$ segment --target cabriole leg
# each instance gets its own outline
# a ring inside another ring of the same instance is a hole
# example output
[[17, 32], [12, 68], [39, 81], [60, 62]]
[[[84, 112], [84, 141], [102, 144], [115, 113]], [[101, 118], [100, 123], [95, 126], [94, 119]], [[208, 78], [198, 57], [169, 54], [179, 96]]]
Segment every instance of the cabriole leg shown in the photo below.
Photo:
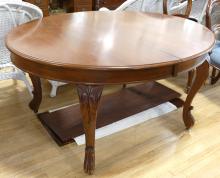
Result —
[[77, 90], [79, 97], [81, 113], [82, 113], [84, 132], [85, 132], [86, 144], [85, 152], [84, 165], [84, 169], [85, 173], [92, 174], [93, 174], [95, 167], [95, 132], [96, 126], [97, 112], [100, 100], [102, 94], [103, 86], [94, 85], [77, 85]]
[[190, 89], [185, 102], [184, 104], [183, 111], [183, 120], [187, 129], [191, 128], [194, 124], [194, 118], [191, 113], [191, 110], [194, 108], [191, 106], [193, 99], [198, 91], [204, 83], [208, 76], [209, 72], [209, 63], [206, 61], [201, 64], [201, 65], [196, 68], [196, 75], [193, 83]]

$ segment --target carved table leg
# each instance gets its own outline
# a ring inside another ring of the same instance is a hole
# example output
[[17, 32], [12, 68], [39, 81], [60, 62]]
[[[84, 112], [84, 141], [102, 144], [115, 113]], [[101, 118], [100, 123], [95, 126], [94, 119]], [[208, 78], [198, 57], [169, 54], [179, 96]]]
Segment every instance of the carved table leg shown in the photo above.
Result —
[[83, 125], [85, 134], [86, 142], [85, 154], [84, 163], [84, 171], [89, 174], [93, 174], [95, 167], [95, 133], [96, 125], [97, 111], [99, 104], [103, 88], [103, 86], [93, 85], [95, 86], [89, 85], [76, 85], [78, 94], [79, 95], [80, 107], [83, 119]]
[[194, 124], [194, 119], [191, 113], [191, 111], [193, 108], [191, 105], [193, 99], [196, 94], [201, 87], [204, 83], [208, 76], [209, 72], [209, 64], [206, 60], [205, 62], [196, 68], [196, 75], [193, 83], [190, 89], [185, 102], [184, 104], [183, 111], [183, 120], [187, 129], [191, 128]]
[[31, 74], [28, 75], [30, 76], [33, 86], [33, 98], [29, 104], [29, 107], [36, 113], [37, 113], [42, 100], [42, 91], [40, 78]]

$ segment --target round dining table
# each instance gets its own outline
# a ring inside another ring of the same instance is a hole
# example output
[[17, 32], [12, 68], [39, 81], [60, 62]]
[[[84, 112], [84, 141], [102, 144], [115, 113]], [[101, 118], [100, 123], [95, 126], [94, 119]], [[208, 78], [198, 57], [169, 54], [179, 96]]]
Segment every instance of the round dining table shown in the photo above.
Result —
[[68, 14], [56, 15], [33, 21], [15, 28], [10, 32], [6, 39], [6, 44], [11, 53], [12, 63], [22, 70], [28, 73], [32, 81], [34, 87], [33, 94], [33, 98], [29, 106], [37, 113], [42, 98], [40, 78], [42, 78], [75, 84], [78, 93], [83, 126], [86, 139], [84, 166], [84, 171], [89, 174], [93, 174], [95, 167], [95, 135], [97, 112], [100, 103], [103, 87], [107, 85], [138, 83], [145, 83], [169, 77], [176, 77], [179, 73], [196, 69], [196, 74], [189, 92], [183, 104], [183, 120], [187, 129], [191, 128], [194, 124], [194, 119], [191, 113], [192, 107], [191, 103], [195, 95], [208, 77], [209, 66], [207, 55], [214, 46], [215, 40], [213, 33], [204, 26], [192, 21], [178, 17], [153, 13], [131, 12], [126, 11], [120, 12], [97, 12], [83, 12]]

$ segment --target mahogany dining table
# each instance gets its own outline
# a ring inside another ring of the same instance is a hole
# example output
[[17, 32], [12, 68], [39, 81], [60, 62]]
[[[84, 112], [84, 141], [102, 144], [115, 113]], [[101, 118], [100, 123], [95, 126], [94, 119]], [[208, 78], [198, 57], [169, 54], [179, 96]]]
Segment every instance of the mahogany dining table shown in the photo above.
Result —
[[[39, 114], [39, 116], [45, 123], [55, 137], [72, 134], [70, 130], [78, 131], [85, 133], [86, 140], [84, 164], [84, 171], [89, 174], [93, 174], [95, 167], [95, 134], [96, 124], [105, 125], [104, 120], [110, 120], [118, 115], [122, 117], [133, 114], [131, 109], [134, 109], [136, 113], [160, 103], [160, 102], [171, 101], [177, 105], [183, 106], [183, 120], [187, 129], [191, 128], [194, 124], [194, 119], [191, 113], [193, 108], [191, 104], [194, 97], [207, 78], [209, 69], [209, 64], [207, 59], [207, 55], [213, 47], [215, 43], [215, 39], [213, 33], [204, 26], [192, 21], [179, 17], [153, 13], [131, 12], [126, 11], [122, 12], [97, 12], [83, 12], [51, 16], [24, 24], [13, 29], [6, 38], [6, 44], [11, 53], [12, 62], [19, 68], [29, 74], [33, 84], [33, 98], [29, 105], [34, 112], [38, 112], [42, 97], [40, 78], [55, 80], [75, 84], [79, 98], [79, 108], [65, 109], [61, 111], [56, 111], [56, 114], [47, 113]], [[179, 73], [192, 70], [196, 68], [196, 75], [185, 101], [180, 104], [180, 95], [176, 92], [152, 81], [169, 77], [176, 77]], [[106, 96], [101, 97], [104, 85], [123, 85], [143, 82], [145, 84], [123, 88], [118, 92], [110, 97]], [[64, 128], [63, 133], [59, 133], [61, 127], [68, 129], [68, 126], [77, 122], [70, 119], [77, 117], [77, 111], [81, 122], [81, 130], [77, 127], [72, 127], [66, 134]], [[66, 116], [68, 119], [68, 123], [64, 124]], [[135, 104], [140, 109], [135, 110]], [[52, 120], [48, 122], [48, 117]]]

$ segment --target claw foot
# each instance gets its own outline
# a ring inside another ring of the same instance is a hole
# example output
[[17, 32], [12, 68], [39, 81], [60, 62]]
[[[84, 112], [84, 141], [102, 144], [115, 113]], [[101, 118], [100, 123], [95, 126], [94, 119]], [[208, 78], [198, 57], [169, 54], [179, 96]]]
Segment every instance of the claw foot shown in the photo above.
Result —
[[90, 175], [94, 173], [95, 165], [95, 157], [94, 148], [92, 147], [86, 147], [85, 152], [84, 168], [85, 173], [91, 174]]
[[183, 120], [187, 130], [188, 130], [192, 127], [194, 126], [195, 120], [192, 114], [191, 113], [192, 108], [193, 110], [193, 106], [191, 106], [187, 109], [189, 110], [184, 111], [183, 118]]

